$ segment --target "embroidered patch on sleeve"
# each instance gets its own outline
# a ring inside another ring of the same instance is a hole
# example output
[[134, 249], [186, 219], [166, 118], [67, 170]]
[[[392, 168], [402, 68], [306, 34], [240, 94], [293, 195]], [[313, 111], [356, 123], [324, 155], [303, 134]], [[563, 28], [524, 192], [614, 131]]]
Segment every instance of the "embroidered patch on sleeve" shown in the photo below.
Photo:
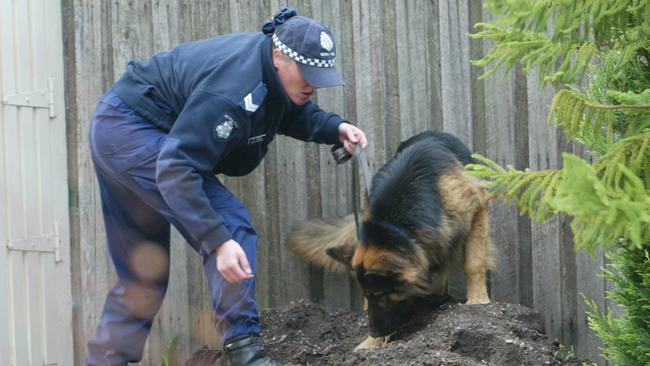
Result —
[[256, 112], [259, 107], [263, 102], [265, 98], [267, 93], [267, 89], [266, 85], [262, 82], [251, 92], [245, 96], [243, 100], [239, 104], [241, 108], [245, 111], [246, 115], [250, 116], [251, 115]]
[[225, 114], [222, 118], [218, 120], [214, 129], [213, 134], [214, 138], [219, 142], [223, 142], [227, 141], [235, 134], [238, 127], [239, 127], [236, 121], [229, 114]]

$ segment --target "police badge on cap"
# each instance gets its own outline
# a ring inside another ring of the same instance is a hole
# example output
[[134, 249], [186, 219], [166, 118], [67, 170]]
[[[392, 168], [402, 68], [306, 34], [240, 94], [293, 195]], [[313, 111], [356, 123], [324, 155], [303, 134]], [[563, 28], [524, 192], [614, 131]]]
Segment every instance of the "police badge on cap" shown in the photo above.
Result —
[[265, 33], [273, 33], [272, 38], [275, 46], [296, 62], [303, 76], [307, 82], [316, 88], [339, 86], [344, 84], [342, 77], [336, 69], [334, 63], [336, 56], [336, 45], [330, 31], [319, 23], [311, 19], [297, 15], [295, 9], [284, 9], [277, 13], [270, 27], [268, 21], [264, 28]]
[[[326, 55], [327, 56], [329, 56], [329, 53], [332, 49], [333, 49], [334, 45], [333, 41], [326, 32], [322, 31], [320, 35], [320, 41], [322, 48], [329, 52]], [[323, 53], [320, 54], [323, 55]]]

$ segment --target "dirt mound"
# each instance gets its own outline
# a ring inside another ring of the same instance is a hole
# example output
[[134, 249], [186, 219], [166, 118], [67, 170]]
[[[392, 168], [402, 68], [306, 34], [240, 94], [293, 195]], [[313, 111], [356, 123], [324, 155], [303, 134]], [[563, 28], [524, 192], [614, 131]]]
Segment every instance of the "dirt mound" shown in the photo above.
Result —
[[[353, 352], [354, 347], [367, 337], [367, 318], [365, 312], [348, 312], [329, 314], [315, 304], [305, 301], [298, 301], [285, 306], [266, 310], [261, 314], [264, 330], [262, 337], [266, 349], [273, 358], [294, 365], [429, 365], [433, 366], [452, 365], [468, 366], [481, 365], [581, 365], [580, 361], [571, 358], [544, 335], [542, 318], [540, 314], [523, 306], [504, 303], [496, 303], [488, 305], [467, 305], [455, 303], [446, 303], [439, 307], [425, 308], [392, 337], [392, 341], [380, 349]], [[221, 365], [221, 352], [205, 348], [195, 353], [185, 366], [210, 366]]]

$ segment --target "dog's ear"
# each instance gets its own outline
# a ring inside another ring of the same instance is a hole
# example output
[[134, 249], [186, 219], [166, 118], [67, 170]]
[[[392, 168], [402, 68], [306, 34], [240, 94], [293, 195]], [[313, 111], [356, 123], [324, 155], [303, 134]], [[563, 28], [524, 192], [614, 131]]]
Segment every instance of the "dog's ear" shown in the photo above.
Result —
[[351, 263], [353, 255], [358, 244], [355, 240], [355, 242], [349, 242], [339, 246], [331, 247], [326, 250], [326, 254], [335, 260], [343, 264], [351, 269], [352, 267]]

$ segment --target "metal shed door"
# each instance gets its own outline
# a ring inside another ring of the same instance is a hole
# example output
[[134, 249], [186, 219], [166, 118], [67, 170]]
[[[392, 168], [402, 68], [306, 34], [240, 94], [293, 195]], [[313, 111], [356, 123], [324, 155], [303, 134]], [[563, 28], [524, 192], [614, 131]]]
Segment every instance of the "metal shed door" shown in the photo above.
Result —
[[0, 269], [0, 365], [68, 366], [73, 364], [72, 322], [67, 176], [66, 137], [64, 114], [62, 32], [60, 0], [0, 0]]

